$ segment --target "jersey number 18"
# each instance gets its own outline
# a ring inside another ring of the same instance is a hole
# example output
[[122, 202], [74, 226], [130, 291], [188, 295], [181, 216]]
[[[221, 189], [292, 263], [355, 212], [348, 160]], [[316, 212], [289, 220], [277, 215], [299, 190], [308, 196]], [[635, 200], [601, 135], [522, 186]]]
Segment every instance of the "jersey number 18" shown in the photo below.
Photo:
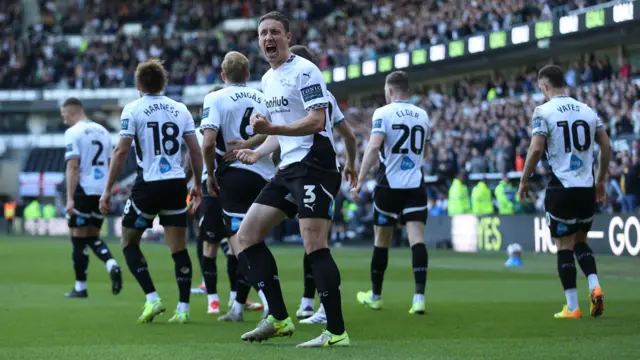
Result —
[[[165, 154], [169, 156], [176, 154], [179, 150], [179, 143], [177, 139], [179, 134], [179, 128], [176, 123], [168, 122], [164, 123], [161, 128], [162, 139], [160, 138], [159, 123], [157, 122], [147, 122], [147, 127], [152, 129], [153, 136], [154, 154], [157, 156], [162, 154], [161, 147]], [[171, 146], [166, 146], [171, 143]]]

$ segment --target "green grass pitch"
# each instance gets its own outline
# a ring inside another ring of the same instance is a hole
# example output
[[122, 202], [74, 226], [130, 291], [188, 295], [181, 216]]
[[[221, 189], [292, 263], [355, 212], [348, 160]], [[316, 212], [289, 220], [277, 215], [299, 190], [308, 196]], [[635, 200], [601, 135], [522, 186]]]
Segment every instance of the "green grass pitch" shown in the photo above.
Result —
[[[341, 270], [345, 322], [353, 344], [350, 348], [324, 349], [296, 349], [295, 345], [318, 335], [322, 326], [296, 324], [297, 331], [292, 338], [277, 339], [261, 344], [245, 344], [239, 339], [242, 333], [253, 328], [259, 319], [259, 313], [247, 313], [244, 324], [222, 324], [206, 314], [206, 296], [193, 294], [191, 305], [192, 324], [168, 325], [169, 314], [160, 317], [152, 324], [137, 324], [144, 300], [143, 294], [128, 271], [117, 242], [108, 243], [125, 272], [123, 293], [112, 296], [104, 265], [91, 254], [88, 280], [89, 300], [64, 299], [63, 295], [73, 284], [70, 241], [58, 238], [0, 237], [0, 359], [291, 359], [480, 359], [502, 360], [529, 359], [640, 359], [640, 266], [638, 258], [617, 258], [601, 256], [597, 258], [601, 281], [606, 297], [606, 309], [603, 318], [595, 319], [586, 316], [581, 320], [554, 320], [552, 315], [562, 307], [564, 296], [556, 274], [556, 256], [525, 254], [525, 268], [510, 270], [502, 268], [507, 254], [461, 254], [431, 250], [427, 289], [427, 315], [411, 317], [408, 313], [413, 293], [413, 277], [410, 265], [410, 251], [392, 249], [384, 286], [385, 309], [376, 313], [359, 305], [355, 297], [357, 291], [369, 289], [370, 248], [342, 248], [332, 250]], [[302, 249], [274, 247], [289, 313], [294, 314], [302, 294]], [[153, 279], [168, 308], [173, 309], [178, 298], [170, 255], [163, 245], [143, 245]], [[226, 304], [228, 293], [225, 259], [218, 260], [219, 288], [222, 302]], [[584, 315], [588, 314], [587, 283], [579, 271], [580, 302]], [[200, 280], [200, 269], [195, 265], [194, 287]], [[250, 297], [255, 300], [258, 296], [252, 291]]]

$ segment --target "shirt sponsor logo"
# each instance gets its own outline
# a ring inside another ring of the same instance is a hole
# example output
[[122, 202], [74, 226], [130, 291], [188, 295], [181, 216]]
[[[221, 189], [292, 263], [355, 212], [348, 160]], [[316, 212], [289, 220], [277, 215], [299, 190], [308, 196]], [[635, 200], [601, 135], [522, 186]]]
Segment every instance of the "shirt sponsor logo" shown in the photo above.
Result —
[[64, 150], [68, 153], [73, 151], [73, 145], [71, 144], [67, 144], [66, 146], [66, 150]]
[[171, 171], [172, 168], [170, 164], [166, 158], [162, 157], [159, 164], [159, 170], [161, 174], [165, 174]]
[[374, 129], [378, 129], [382, 128], [382, 119], [375, 119], [373, 122], [373, 127]]
[[210, 108], [208, 107], [206, 108], [204, 108], [202, 114], [202, 118], [204, 119], [208, 118], [210, 110]]
[[584, 166], [584, 162], [578, 157], [574, 154], [572, 154], [570, 161], [570, 169], [573, 171], [577, 170], [583, 167]]
[[300, 91], [304, 102], [309, 102], [313, 100], [318, 99], [323, 97], [323, 93], [322, 88], [320, 84], [315, 84], [301, 89]]
[[266, 106], [270, 109], [274, 107], [287, 106], [289, 105], [289, 101], [283, 96], [278, 97], [274, 97], [271, 99], [266, 101]]
[[129, 119], [122, 119], [121, 122], [121, 130], [128, 130]]
[[93, 173], [94, 180], [99, 180], [105, 177], [104, 171], [103, 173], [99, 168], [94, 168], [94, 175]]
[[415, 162], [410, 159], [410, 157], [406, 156], [404, 156], [401, 162], [400, 168], [402, 169], [400, 170], [410, 170], [414, 168], [415, 168], [416, 165]]

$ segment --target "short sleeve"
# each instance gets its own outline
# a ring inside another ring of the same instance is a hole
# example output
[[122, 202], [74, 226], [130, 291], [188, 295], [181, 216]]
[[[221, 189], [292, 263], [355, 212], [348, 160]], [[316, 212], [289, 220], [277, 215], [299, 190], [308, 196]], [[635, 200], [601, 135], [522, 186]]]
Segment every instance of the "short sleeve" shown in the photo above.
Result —
[[333, 124], [333, 126], [336, 126], [342, 123], [345, 119], [344, 115], [341, 110], [337, 103], [334, 101], [331, 102], [332, 106], [332, 118], [331, 120]]
[[532, 136], [541, 135], [547, 137], [548, 135], [548, 127], [546, 119], [542, 115], [542, 111], [538, 108], [536, 108], [533, 115], [532, 126]]
[[592, 110], [595, 118], [596, 130], [599, 129], [604, 129], [604, 123], [601, 118], [595, 110]]
[[65, 132], [64, 138], [65, 142], [65, 160], [68, 160], [76, 158], [80, 158], [80, 150], [78, 144], [78, 140], [77, 138], [71, 129], [70, 129]]
[[316, 109], [328, 108], [330, 100], [327, 93], [325, 81], [319, 69], [313, 65], [300, 72], [298, 81], [299, 89], [303, 105], [306, 111], [310, 111]]
[[131, 107], [125, 106], [122, 112], [121, 117], [121, 124], [120, 137], [134, 138], [136, 134], [136, 129], [135, 118], [132, 111]]
[[372, 119], [372, 131], [371, 129], [372, 134], [376, 134], [376, 133], [385, 135], [386, 134], [386, 130], [384, 126], [384, 121], [382, 111], [379, 109], [374, 112]]
[[183, 133], [183, 137], [188, 136], [195, 135], [195, 126], [194, 122], [193, 117], [190, 112], [187, 111], [185, 115], [186, 119], [185, 123], [185, 127]]
[[203, 106], [202, 117], [200, 127], [201, 130], [208, 129], [213, 129], [219, 132], [220, 126], [220, 120], [221, 120], [218, 103], [220, 98], [214, 93], [212, 93], [205, 96]]

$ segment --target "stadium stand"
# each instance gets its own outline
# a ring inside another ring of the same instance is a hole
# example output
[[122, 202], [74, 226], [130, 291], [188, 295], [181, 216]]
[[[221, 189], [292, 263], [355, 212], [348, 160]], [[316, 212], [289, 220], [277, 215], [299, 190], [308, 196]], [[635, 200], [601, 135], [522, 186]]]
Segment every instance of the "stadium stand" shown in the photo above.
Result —
[[[33, 87], [83, 88], [132, 87], [135, 64], [150, 57], [161, 57], [170, 71], [172, 85], [208, 84], [216, 80], [222, 57], [228, 50], [237, 50], [248, 55], [252, 65], [253, 78], [257, 80], [268, 67], [259, 55], [254, 25], [243, 31], [228, 31], [219, 26], [225, 19], [247, 18], [276, 9], [288, 14], [293, 20], [292, 27], [293, 43], [306, 43], [318, 54], [321, 68], [358, 63], [381, 55], [445, 42], [477, 33], [509, 28], [515, 25], [553, 16], [580, 7], [592, 5], [603, 1], [577, 1], [549, 0], [533, 2], [484, 0], [470, 3], [460, 0], [443, 1], [391, 0], [373, 2], [360, 0], [350, 1], [290, 1], [234, 2], [230, 4], [218, 1], [159, 1], [150, 5], [142, 1], [61, 1], [47, 0], [39, 2], [42, 24], [33, 26], [28, 40], [14, 41], [12, 36], [3, 35], [2, 41], [9, 46], [8, 57], [17, 57], [10, 69], [0, 72], [0, 88]], [[12, 23], [20, 24], [20, 6], [14, 4], [10, 9]]]

